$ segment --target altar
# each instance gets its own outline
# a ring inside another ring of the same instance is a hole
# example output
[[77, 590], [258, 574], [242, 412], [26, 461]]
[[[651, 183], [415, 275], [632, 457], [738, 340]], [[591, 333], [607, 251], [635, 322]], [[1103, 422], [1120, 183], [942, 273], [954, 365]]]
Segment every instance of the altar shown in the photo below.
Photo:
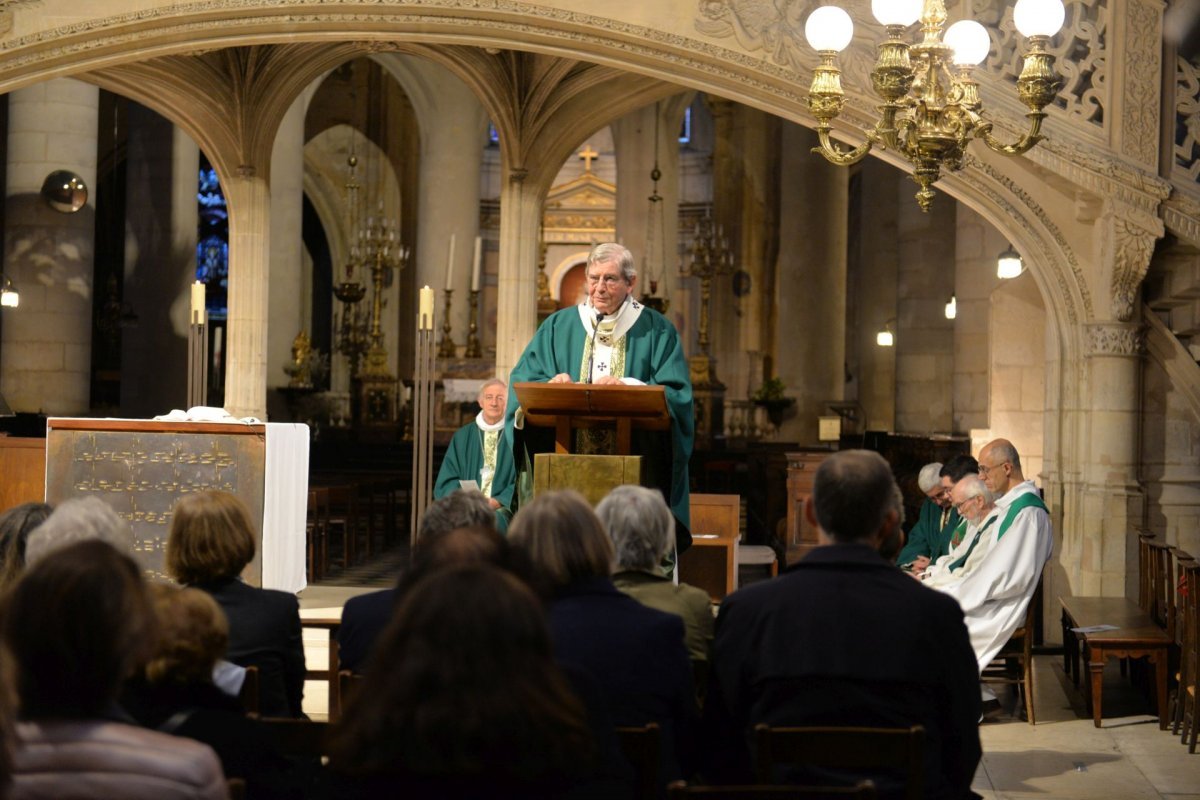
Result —
[[55, 505], [73, 497], [96, 496], [129, 522], [134, 534], [134, 556], [149, 579], [164, 579], [165, 546], [174, 505], [185, 494], [212, 488], [236, 494], [248, 507], [255, 527], [256, 557], [241, 574], [248, 584], [295, 593], [306, 586], [305, 554], [309, 447], [308, 426], [291, 423], [195, 422], [79, 418], [51, 418], [47, 420], [46, 461], [46, 502]]

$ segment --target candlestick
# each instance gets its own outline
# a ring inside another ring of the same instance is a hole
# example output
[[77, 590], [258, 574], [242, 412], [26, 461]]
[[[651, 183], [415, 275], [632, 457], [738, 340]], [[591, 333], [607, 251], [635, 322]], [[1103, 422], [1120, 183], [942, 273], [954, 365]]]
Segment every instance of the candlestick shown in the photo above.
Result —
[[444, 318], [442, 328], [442, 338], [439, 345], [438, 354], [438, 358], [454, 359], [457, 355], [457, 349], [451, 337], [451, 329], [450, 314], [453, 290], [447, 289], [445, 292]]
[[421, 288], [419, 295], [419, 307], [418, 330], [433, 330], [434, 301], [434, 292], [427, 284]]
[[453, 287], [453, 271], [455, 244], [455, 235], [452, 234], [449, 241], [449, 245], [446, 272], [446, 284], [445, 288], [447, 292], [452, 291]]
[[478, 319], [478, 302], [479, 292], [477, 289], [470, 292], [469, 330], [464, 353], [464, 358], [478, 358], [482, 357], [481, 345], [477, 333], [478, 327], [477, 323]]
[[476, 235], [474, 245], [473, 269], [472, 273], [471, 292], [478, 292], [480, 287], [481, 265], [481, 237]]
[[190, 312], [190, 324], [203, 324], [205, 321], [206, 301], [205, 295], [206, 287], [204, 283], [200, 281], [195, 281], [191, 287]]

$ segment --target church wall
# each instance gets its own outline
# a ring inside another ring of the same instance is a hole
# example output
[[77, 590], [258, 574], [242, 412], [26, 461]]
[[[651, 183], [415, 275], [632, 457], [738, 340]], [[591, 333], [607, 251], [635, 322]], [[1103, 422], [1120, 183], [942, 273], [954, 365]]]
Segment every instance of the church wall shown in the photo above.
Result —
[[896, 431], [922, 434], [951, 432], [953, 424], [953, 398], [954, 354], [951, 346], [953, 323], [945, 318], [944, 307], [953, 289], [957, 205], [948, 198], [938, 198], [928, 213], [912, 202], [898, 202], [897, 254], [896, 423]]
[[953, 431], [961, 433], [988, 426], [989, 382], [989, 318], [990, 294], [999, 280], [995, 276], [996, 255], [1005, 248], [1003, 235], [970, 208], [960, 202], [956, 215], [955, 261], [953, 290], [957, 306], [957, 316], [953, 323]]
[[290, 379], [283, 367], [292, 363], [292, 342], [301, 330], [312, 336], [312, 286], [311, 273], [306, 277], [304, 271], [302, 217], [306, 97], [294, 101], [281, 123], [273, 148], [271, 167], [271, 219], [270, 228], [271, 246], [267, 368], [267, 387], [286, 386]]

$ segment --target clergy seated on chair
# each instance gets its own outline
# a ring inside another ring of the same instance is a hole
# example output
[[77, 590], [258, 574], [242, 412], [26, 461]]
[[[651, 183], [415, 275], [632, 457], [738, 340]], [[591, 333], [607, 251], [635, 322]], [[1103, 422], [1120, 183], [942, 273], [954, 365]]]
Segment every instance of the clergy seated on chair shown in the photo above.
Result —
[[[538, 329], [510, 374], [510, 384], [526, 382], [663, 385], [671, 420], [669, 432], [634, 431], [632, 454], [642, 456], [643, 483], [660, 488], [677, 521], [676, 536], [680, 553], [691, 544], [689, 525], [688, 463], [692, 452], [694, 432], [693, 404], [689, 368], [677, 330], [667, 318], [633, 299], [638, 276], [630, 251], [617, 243], [602, 243], [593, 248], [586, 263], [587, 298], [582, 304], [553, 313]], [[493, 495], [506, 504], [518, 483], [517, 469], [525, 470], [526, 456], [539, 452], [553, 452], [553, 430], [526, 428], [514, 391], [510, 387], [503, 447], [512, 452], [514, 460], [498, 462]]]
[[1027, 607], [1037, 587], [1044, 566], [1052, 554], [1053, 538], [1048, 512], [1033, 481], [1024, 480], [1018, 452], [1008, 440], [996, 439], [984, 446], [979, 455], [980, 476], [988, 491], [996, 497], [992, 523], [985, 519], [978, 534], [976, 549], [985, 548], [985, 554], [977, 559], [973, 552], [969, 560], [979, 562], [959, 579], [933, 587], [957, 599], [963, 611], [980, 672], [985, 668], [1024, 621]]
[[477, 399], [480, 411], [474, 420], [461, 428], [454, 434], [443, 459], [434, 487], [434, 497], [439, 499], [463, 488], [477, 488], [487, 499], [495, 514], [495, 527], [502, 533], [506, 530], [512, 512], [498, 496], [494, 479], [499, 461], [511, 459], [511, 449], [507, 450], [499, 445], [503, 437], [505, 410], [508, 388], [504, 381], [495, 378], [485, 382], [481, 387]]
[[[818, 531], [820, 545], [776, 579], [749, 586], [726, 597], [717, 620], [709, 687], [705, 707], [705, 776], [719, 783], [751, 783], [754, 726], [848, 726], [904, 728], [919, 724], [926, 730], [925, 773], [928, 798], [966, 798], [980, 757], [978, 675], [961, 611], [952, 599], [920, 585], [880, 555], [890, 539], [901, 537], [902, 500], [888, 464], [876, 453], [852, 449], [831, 455], [818, 468], [805, 514]], [[828, 785], [835, 780], [849, 786], [866, 777], [876, 782], [880, 798], [903, 798], [905, 781], [897, 772], [864, 770], [789, 774], [789, 781]]]
[[964, 477], [952, 488], [950, 497], [955, 509], [961, 516], [964, 523], [956, 534], [950, 551], [920, 572], [914, 572], [927, 586], [934, 587], [945, 586], [961, 579], [978, 567], [996, 539], [984, 535], [995, 522], [995, 500], [978, 474]]
[[[409, 568], [399, 579], [401, 584], [408, 583], [434, 565], [444, 565], [440, 540], [457, 529], [483, 529], [492, 532], [496, 516], [487, 498], [478, 491], [464, 490], [451, 493], [429, 504], [421, 517]], [[344, 606], [337, 636], [340, 668], [356, 673], [362, 673], [375, 642], [392, 618], [399, 594], [398, 587], [364, 594], [349, 599]], [[488, 559], [480, 557], [466, 560], [483, 561]]]
[[617, 590], [612, 581], [613, 547], [602, 525], [583, 497], [573, 490], [541, 493], [515, 515], [508, 539], [527, 554], [534, 569], [553, 589], [548, 613], [556, 661], [561, 665], [578, 667], [591, 675], [605, 698], [616, 726], [640, 726], [656, 721], [662, 730], [661, 786], [684, 775], [689, 765], [696, 710], [691, 664], [684, 643], [684, 625], [679, 616], [649, 608]]
[[674, 520], [659, 491], [640, 486], [628, 485], [615, 488], [596, 506], [596, 513], [612, 540], [615, 552], [615, 573], [612, 581], [618, 589], [646, 606], [678, 616], [684, 621], [687, 648], [692, 662], [707, 662], [712, 640], [714, 620], [710, 598], [706, 591], [686, 584], [677, 584], [658, 569], [664, 557], [674, 549]]
[[[953, 486], [964, 477], [978, 475], [978, 463], [971, 455], [960, 454], [950, 458], [945, 464], [932, 463], [923, 468], [918, 477], [918, 484], [929, 499], [922, 506], [919, 519], [908, 535], [908, 539], [896, 562], [918, 574], [931, 563], [948, 553], [962, 537], [965, 525], [948, 498]], [[940, 467], [934, 472], [934, 466]]]

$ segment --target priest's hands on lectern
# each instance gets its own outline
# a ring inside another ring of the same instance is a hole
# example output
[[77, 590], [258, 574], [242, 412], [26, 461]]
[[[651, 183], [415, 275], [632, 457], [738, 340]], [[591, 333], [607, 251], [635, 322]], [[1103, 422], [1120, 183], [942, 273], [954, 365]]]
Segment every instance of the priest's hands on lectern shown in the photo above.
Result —
[[663, 385], [671, 420], [669, 432], [634, 431], [633, 453], [642, 456], [643, 484], [660, 487], [677, 521], [676, 537], [679, 552], [690, 545], [689, 519], [688, 464], [693, 447], [694, 427], [692, 393], [688, 366], [677, 330], [665, 316], [638, 303], [632, 295], [638, 277], [629, 250], [615, 242], [595, 246], [587, 259], [587, 299], [575, 307], [557, 311], [540, 326], [511, 373], [503, 446], [514, 456], [496, 469], [493, 496], [512, 508], [518, 471], [525, 468], [534, 452], [553, 452], [552, 446], [522, 427], [520, 410], [512, 385], [525, 382]]

